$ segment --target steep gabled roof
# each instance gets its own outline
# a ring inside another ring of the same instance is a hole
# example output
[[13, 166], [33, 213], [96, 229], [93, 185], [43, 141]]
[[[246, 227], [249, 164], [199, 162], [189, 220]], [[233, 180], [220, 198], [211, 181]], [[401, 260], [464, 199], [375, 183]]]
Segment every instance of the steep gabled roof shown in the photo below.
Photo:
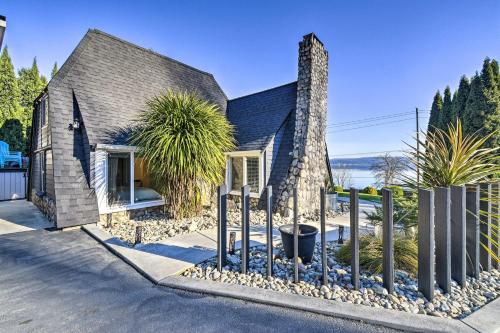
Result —
[[288, 115], [296, 108], [296, 92], [297, 86], [296, 81], [288, 84], [253, 94], [227, 101], [227, 116], [229, 120], [235, 127], [235, 135], [237, 143], [237, 150], [241, 151], [258, 150], [262, 151], [268, 144], [279, 129], [284, 123]]
[[168, 90], [196, 92], [201, 97], [219, 105], [220, 109], [224, 113], [227, 103], [227, 97], [215, 80], [213, 75], [187, 65], [152, 51], [133, 44], [98, 30], [89, 30], [61, 70], [49, 84], [49, 90], [59, 84], [63, 84], [73, 90], [80, 107], [90, 143], [107, 143], [124, 144], [127, 138], [126, 130], [145, 108], [147, 100]]

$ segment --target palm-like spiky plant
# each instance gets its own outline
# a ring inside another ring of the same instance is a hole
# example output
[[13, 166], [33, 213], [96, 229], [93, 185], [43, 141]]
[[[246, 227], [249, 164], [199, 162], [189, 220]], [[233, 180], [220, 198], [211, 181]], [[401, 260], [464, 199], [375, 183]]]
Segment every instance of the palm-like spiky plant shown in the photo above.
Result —
[[[485, 148], [484, 145], [495, 132], [483, 137], [473, 134], [463, 136], [461, 123], [458, 119], [456, 126], [450, 124], [447, 131], [436, 128], [432, 131], [427, 132], [420, 141], [425, 150], [419, 154], [416, 148], [411, 146], [410, 157], [413, 161], [413, 166], [409, 166], [416, 173], [418, 165], [422, 177], [419, 185], [415, 178], [405, 175], [400, 176], [408, 187], [416, 189], [418, 185], [426, 188], [441, 187], [447, 187], [453, 185], [463, 185], [484, 182], [497, 182], [500, 171], [500, 156], [498, 152], [500, 147]], [[497, 238], [498, 228], [497, 223], [491, 223], [492, 238], [483, 233], [484, 237], [489, 238], [492, 245], [490, 249], [486, 244], [480, 243], [491, 255], [494, 260], [500, 261], [494, 249], [498, 248]], [[499, 193], [494, 193], [489, 199], [481, 198], [481, 200], [491, 200], [495, 205], [499, 199]], [[497, 220], [498, 214], [482, 211], [479, 215], [491, 215], [493, 221]]]
[[420, 145], [424, 147], [424, 151], [419, 153], [415, 147], [411, 146], [410, 157], [413, 161], [413, 165], [409, 167], [416, 173], [418, 165], [421, 176], [421, 183], [417, 184], [416, 179], [408, 176], [402, 175], [404, 182], [410, 187], [415, 189], [418, 185], [429, 188], [442, 186], [461, 185], [483, 181], [492, 180], [500, 171], [500, 156], [497, 151], [500, 147], [490, 148], [483, 148], [484, 144], [494, 133], [481, 137], [475, 134], [469, 135], [463, 135], [461, 123], [459, 119], [456, 126], [450, 124], [447, 131], [436, 128], [432, 131], [425, 133], [420, 141]]
[[162, 95], [155, 97], [147, 103], [147, 110], [143, 112], [138, 120], [139, 126], [133, 131], [131, 143], [140, 148], [140, 152], [157, 189], [165, 198], [170, 213], [176, 218], [188, 216], [201, 211], [201, 193], [203, 184], [209, 188], [222, 183], [226, 164], [225, 153], [234, 148], [233, 127], [219, 110], [216, 105], [201, 99], [196, 95], [191, 93], [176, 93], [169, 91]]

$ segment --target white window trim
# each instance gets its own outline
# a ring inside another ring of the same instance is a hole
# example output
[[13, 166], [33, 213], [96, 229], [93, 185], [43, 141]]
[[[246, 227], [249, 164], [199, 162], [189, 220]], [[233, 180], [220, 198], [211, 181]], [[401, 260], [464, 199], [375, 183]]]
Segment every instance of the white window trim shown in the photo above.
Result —
[[[133, 146], [99, 144], [96, 147], [95, 167], [96, 173], [96, 193], [97, 197], [99, 214], [104, 214], [130, 210], [157, 206], [164, 205], [164, 199], [137, 203], [134, 202], [135, 194], [135, 183], [134, 164], [135, 152], [138, 148]], [[107, 201], [107, 191], [108, 177], [107, 173], [108, 161], [108, 152], [122, 152], [130, 154], [130, 174], [131, 182], [130, 186], [131, 204], [114, 205], [110, 206]]]
[[246, 157], [259, 157], [259, 186], [258, 193], [250, 192], [250, 197], [259, 198], [265, 186], [264, 181], [264, 161], [262, 152], [257, 150], [252, 151], [244, 151], [232, 152], [226, 153], [227, 158], [226, 167], [226, 185], [229, 191], [229, 194], [239, 196], [241, 195], [241, 191], [232, 190], [232, 164], [231, 157], [243, 157], [243, 186], [247, 185], [247, 164]]

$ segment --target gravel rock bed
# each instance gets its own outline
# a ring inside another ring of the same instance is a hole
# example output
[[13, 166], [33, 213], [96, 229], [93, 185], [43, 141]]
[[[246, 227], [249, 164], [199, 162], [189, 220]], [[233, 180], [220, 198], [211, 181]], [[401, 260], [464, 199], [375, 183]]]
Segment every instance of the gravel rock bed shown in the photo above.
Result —
[[350, 267], [342, 265], [335, 260], [334, 254], [338, 247], [337, 242], [329, 242], [327, 247], [329, 272], [329, 286], [321, 286], [321, 265], [319, 244], [318, 243], [312, 263], [299, 265], [300, 283], [293, 283], [293, 261], [286, 258], [280, 244], [274, 249], [275, 259], [273, 268], [274, 276], [270, 278], [266, 276], [266, 251], [264, 246], [255, 247], [251, 249], [249, 274], [245, 275], [239, 273], [240, 267], [240, 255], [238, 250], [234, 255], [228, 255], [228, 264], [220, 273], [216, 268], [216, 258], [212, 258], [185, 271], [181, 275], [193, 278], [236, 284], [326, 299], [341, 302], [346, 302], [379, 308], [392, 309], [411, 313], [432, 315], [437, 317], [458, 318], [463, 318], [499, 296], [500, 292], [500, 273], [497, 269], [490, 272], [482, 272], [479, 279], [468, 278], [467, 287], [461, 288], [453, 280], [451, 294], [443, 294], [442, 290], [436, 286], [436, 295], [431, 303], [418, 291], [416, 279], [401, 271], [395, 272], [395, 292], [390, 294], [383, 288], [381, 275], [362, 274], [360, 280], [360, 291], [355, 291], [350, 283]]
[[[211, 229], [217, 227], [217, 213], [216, 209], [205, 208], [200, 216], [176, 220], [163, 213], [148, 213], [140, 217], [130, 220], [124, 219], [112, 222], [111, 228], [104, 224], [99, 224], [102, 228], [114, 236], [119, 238], [124, 241], [130, 246], [134, 243], [136, 226], [143, 225], [142, 243], [154, 243], [168, 238], [201, 230]], [[264, 210], [251, 209], [250, 216], [251, 225], [257, 226], [266, 224], [266, 214]], [[241, 212], [238, 210], [230, 210], [228, 213], [228, 226], [239, 226], [241, 222]], [[284, 224], [292, 223], [292, 217], [283, 217], [278, 214], [273, 214], [273, 226], [278, 227]], [[301, 216], [301, 223], [319, 222], [319, 215], [315, 214]], [[331, 211], [327, 213], [327, 218], [332, 218], [336, 214]]]

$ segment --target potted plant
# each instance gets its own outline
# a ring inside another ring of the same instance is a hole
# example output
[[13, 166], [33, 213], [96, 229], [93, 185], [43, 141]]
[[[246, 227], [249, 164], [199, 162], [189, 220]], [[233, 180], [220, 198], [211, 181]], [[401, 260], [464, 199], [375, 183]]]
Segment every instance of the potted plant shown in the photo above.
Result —
[[[313, 256], [316, 240], [316, 236], [318, 232], [317, 228], [313, 226], [305, 224], [298, 224], [298, 255], [304, 263], [311, 262]], [[294, 236], [293, 232], [294, 224], [288, 224], [280, 227], [279, 228], [281, 235], [282, 242], [285, 254], [288, 258], [293, 258], [294, 254]]]

